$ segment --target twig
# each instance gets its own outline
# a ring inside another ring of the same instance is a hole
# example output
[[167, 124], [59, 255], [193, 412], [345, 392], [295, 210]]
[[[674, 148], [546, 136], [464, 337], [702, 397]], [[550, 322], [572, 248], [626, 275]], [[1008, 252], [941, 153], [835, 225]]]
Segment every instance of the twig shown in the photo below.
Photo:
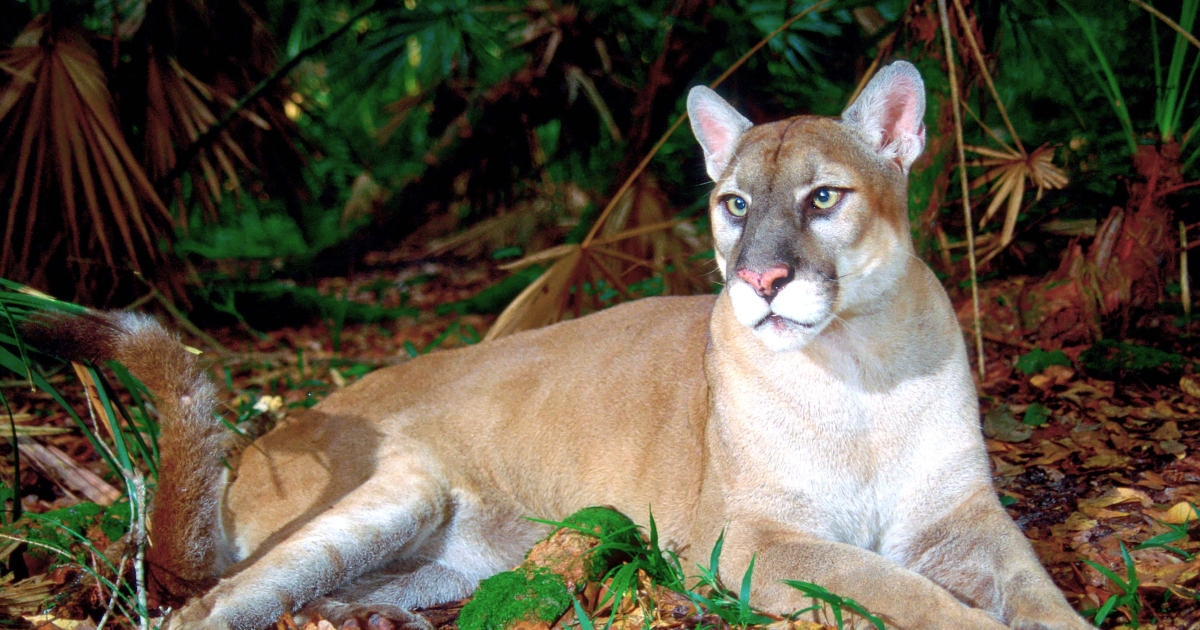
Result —
[[1019, 348], [1026, 350], [1030, 350], [1035, 349], [1036, 345], [1022, 340], [1015, 340], [1006, 338], [1002, 336], [990, 333], [983, 333], [983, 338], [989, 341]]
[[[116, 604], [119, 591], [113, 588], [111, 596], [103, 614], [98, 622], [95, 630], [103, 630], [107, 623], [108, 619]], [[125, 572], [125, 565], [128, 559], [127, 555], [123, 554], [116, 575], [117, 579]]]
[[1180, 278], [1181, 298], [1183, 310], [1186, 317], [1190, 318], [1191, 307], [1190, 288], [1188, 269], [1187, 227], [1183, 221], [1179, 221], [1179, 229], [1181, 246], [1180, 257]]
[[937, 0], [945, 49], [955, 127], [956, 145], [965, 222], [973, 306], [973, 323], [978, 370], [981, 381], [986, 375], [978, 289], [973, 221], [971, 216], [963, 134], [963, 125], [956, 65], [954, 61], [946, 0]]
[[189, 168], [192, 161], [227, 128], [242, 111], [291, 73], [306, 57], [336, 40], [348, 31], [361, 19], [375, 10], [381, 0], [374, 0], [366, 8], [350, 18], [341, 26], [312, 45], [298, 53], [257, 84], [214, 124], [210, 126], [182, 151], [172, 169], [154, 184], [157, 189], [177, 179]]
[[[991, 93], [1002, 119], [1006, 126], [1020, 154], [1025, 157], [1026, 152], [1017, 133], [1010, 120], [1006, 109], [995, 87], [978, 44], [975, 40], [974, 35], [960, 0], [953, 0], [962, 27], [968, 43], [972, 51], [986, 85]], [[948, 29], [945, 36], [949, 36]]]
[[[596, 234], [631, 186], [666, 142], [687, 118], [688, 114], [684, 112], [655, 144], [611, 198], [589, 231], [581, 246], [585, 248], [590, 245]], [[718, 86], [758, 51], [776, 36], [810, 13], [823, 9], [831, 0], [820, 0], [789, 19], [761, 40], [741, 57], [707, 87], [714, 88]]]
[[140, 470], [135, 468], [131, 471], [121, 471], [134, 491], [136, 516], [134, 526], [135, 557], [134, 561], [135, 583], [135, 590], [137, 597], [137, 610], [139, 617], [139, 630], [149, 630], [148, 609], [148, 598], [145, 583], [145, 550], [147, 538], [146, 525], [146, 487], [144, 477]]
[[[1200, 185], [1200, 180], [1197, 180], [1188, 182], [1164, 189], [1155, 193], [1155, 197], [1161, 197], [1181, 191], [1188, 188]], [[1194, 227], [1197, 224], [1193, 224]]]
[[1140, 0], [1128, 0], [1132, 3], [1142, 8], [1160, 20], [1187, 39], [1191, 43], [1198, 48], [1200, 48], [1200, 41], [1193, 35], [1184, 29], [1174, 21], [1153, 7]]
[[886, 56], [895, 40], [896, 32], [892, 32], [883, 39], [880, 43], [880, 52], [872, 61], [848, 100], [846, 107], [855, 102], [869, 81], [874, 75], [882, 61]]

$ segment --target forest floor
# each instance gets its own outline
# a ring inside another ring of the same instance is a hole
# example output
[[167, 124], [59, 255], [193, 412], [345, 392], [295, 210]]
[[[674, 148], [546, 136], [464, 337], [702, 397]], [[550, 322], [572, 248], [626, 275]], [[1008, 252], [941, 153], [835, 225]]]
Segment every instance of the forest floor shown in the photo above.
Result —
[[[1066, 349], [1067, 362], [1036, 350], [1022, 338], [987, 341], [988, 376], [981, 385], [984, 427], [999, 494], [1060, 587], [1077, 610], [1111, 609], [1103, 628], [1200, 629], [1200, 541], [1194, 540], [1200, 494], [1200, 379], [1187, 364], [1200, 357], [1185, 352], [1185, 368], [1132, 378], [1102, 379], [1078, 367], [1079, 349]], [[495, 265], [428, 262], [319, 283], [322, 293], [385, 306], [407, 305], [421, 310], [421, 316], [386, 322], [337, 326], [330, 321], [254, 334], [242, 327], [205, 331], [225, 348], [219, 351], [185, 334], [186, 342], [205, 350], [233, 418], [256, 408], [274, 420], [294, 409], [310, 405], [375, 368], [409, 359], [410, 355], [472, 343], [484, 334], [495, 316], [438, 314], [438, 306], [467, 298], [504, 275]], [[42, 513], [90, 500], [99, 504], [119, 497], [119, 485], [92, 448], [48, 397], [15, 380], [2, 384], [18, 426], [30, 427], [20, 461], [22, 504], [27, 512]], [[108, 597], [69, 564], [57, 565], [34, 547], [0, 539], [0, 559], [12, 572], [0, 578], [0, 616], [20, 616], [27, 625], [103, 612]], [[655, 613], [634, 615], [632, 604], [619, 612], [617, 627], [690, 628], [723, 622], [677, 605], [659, 606]], [[460, 603], [426, 612], [438, 628], [452, 626]], [[52, 378], [85, 411], [81, 388], [62, 375]], [[0, 442], [2, 478], [12, 479], [11, 449]], [[109, 545], [98, 527], [88, 531], [98, 553]], [[39, 617], [35, 610], [50, 593], [59, 607]], [[95, 624], [58, 622], [57, 627], [87, 629]], [[774, 627], [823, 627], [776, 620]]]

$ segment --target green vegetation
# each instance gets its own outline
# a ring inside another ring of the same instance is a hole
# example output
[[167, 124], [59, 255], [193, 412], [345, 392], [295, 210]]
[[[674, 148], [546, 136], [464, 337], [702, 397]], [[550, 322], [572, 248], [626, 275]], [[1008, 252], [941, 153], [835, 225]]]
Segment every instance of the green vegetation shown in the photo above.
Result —
[[801, 581], [786, 580], [783, 582], [819, 602], [813, 606], [814, 610], [824, 605], [829, 607], [839, 630], [844, 627], [843, 614], [848, 609], [852, 614], [856, 614], [879, 630], [884, 630], [884, 624], [881, 619], [873, 615], [864, 607], [855, 600], [837, 595], [818, 585]]
[[562, 578], [546, 569], [521, 569], [500, 573], [482, 581], [473, 598], [462, 610], [458, 619], [458, 626], [464, 630], [505, 630], [520, 621], [542, 621], [553, 623], [571, 606], [573, 599]]
[[1028, 406], [1023, 414], [1022, 421], [1025, 425], [1036, 427], [1043, 426], [1050, 420], [1051, 416], [1050, 410], [1043, 404], [1039, 403], [1033, 403]]
[[[1168, 528], [1168, 531], [1150, 538], [1137, 545], [1134, 550], [1154, 548], [1162, 548], [1177, 554], [1187, 561], [1192, 560], [1195, 556], [1170, 544], [1189, 540], [1189, 527], [1195, 522], [1189, 517], [1179, 524], [1160, 523]], [[1193, 503], [1191, 507], [1194, 514], [1200, 519], [1200, 509]]]
[[1129, 620], [1129, 626], [1135, 630], [1139, 627], [1139, 617], [1142, 607], [1142, 603], [1138, 590], [1140, 583], [1133, 561], [1122, 541], [1120, 547], [1126, 570], [1126, 578], [1123, 579], [1110, 569], [1090, 560], [1084, 560], [1087, 564], [1098, 571], [1110, 581], [1119, 590], [1105, 601], [1095, 613], [1094, 621], [1097, 626], [1101, 625], [1111, 612], [1116, 609], [1124, 609]]
[[1014, 367], [1026, 375], [1032, 375], [1040, 373], [1052, 365], [1071, 366], [1071, 360], [1060, 350], [1046, 351], [1035, 347], [1033, 350], [1019, 357]]
[[584, 533], [594, 533], [601, 541], [601, 546], [591, 552], [587, 562], [588, 572], [588, 579], [601, 579], [610, 569], [633, 558], [624, 550], [628, 547], [636, 548], [642, 546], [637, 525], [625, 515], [613, 509], [604, 507], [589, 507], [574, 513], [564, 520], [565, 524]]
[[1150, 378], [1164, 374], [1178, 376], [1184, 366], [1184, 359], [1181, 355], [1165, 352], [1152, 347], [1125, 342], [1104, 339], [1098, 341], [1080, 355], [1079, 360], [1081, 366], [1090, 373], [1098, 377], [1113, 380], [1124, 378]]

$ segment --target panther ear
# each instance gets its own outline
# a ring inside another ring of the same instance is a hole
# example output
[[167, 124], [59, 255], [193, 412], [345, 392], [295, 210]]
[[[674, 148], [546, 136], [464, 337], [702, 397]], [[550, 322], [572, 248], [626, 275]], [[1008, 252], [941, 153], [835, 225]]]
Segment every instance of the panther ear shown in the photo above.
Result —
[[912, 164], [924, 149], [925, 131], [923, 120], [925, 109], [925, 90], [920, 74], [912, 64], [904, 61], [897, 61], [881, 69], [870, 81], [856, 100], [842, 115], [842, 122], [858, 129], [874, 150], [884, 158], [894, 160], [906, 174]]
[[707, 173], [715, 181], [721, 178], [729, 164], [739, 139], [753, 124], [743, 116], [712, 90], [703, 86], [696, 86], [690, 91], [687, 101], [687, 107], [692, 130], [704, 153]]

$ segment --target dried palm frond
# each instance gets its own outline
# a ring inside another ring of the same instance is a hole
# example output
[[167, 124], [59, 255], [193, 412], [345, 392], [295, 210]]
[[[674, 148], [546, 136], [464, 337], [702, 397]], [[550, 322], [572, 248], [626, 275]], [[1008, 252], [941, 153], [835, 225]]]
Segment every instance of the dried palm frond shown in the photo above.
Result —
[[1035, 200], [1040, 200], [1047, 189], [1062, 189], [1069, 181], [1065, 172], [1053, 163], [1054, 147], [1044, 144], [1026, 155], [1005, 146], [1006, 152], [984, 147], [967, 145], [965, 149], [983, 157], [973, 165], [989, 168], [985, 174], [971, 182], [970, 187], [974, 189], [986, 182], [992, 182], [988, 192], [993, 196], [979, 223], [979, 229], [985, 227], [1002, 205], [1006, 207], [1000, 238], [989, 253], [981, 260], [981, 264], [993, 258], [1012, 241], [1025, 192], [1030, 184], [1036, 189]]
[[[231, 108], [235, 105], [234, 98], [204, 83], [178, 64], [175, 58], [156, 56], [149, 63], [147, 79], [147, 104], [145, 141], [146, 169], [155, 182], [165, 177], [175, 168], [178, 157], [176, 149], [193, 143], [218, 120], [210, 104], [218, 103]], [[240, 189], [237, 167], [254, 168], [241, 148], [225, 130], [214, 145], [196, 156], [194, 171], [194, 184], [212, 203], [220, 200], [223, 188]], [[253, 112], [243, 109], [238, 113], [260, 129], [269, 130], [271, 125]], [[180, 224], [186, 224], [186, 216], [180, 216]]]
[[531, 255], [504, 266], [508, 270], [516, 270], [536, 264], [554, 262], [533, 285], [514, 300], [487, 334], [487, 340], [552, 323], [568, 312], [578, 315], [602, 308], [607, 300], [600, 296], [607, 287], [624, 301], [636, 297], [638, 292], [632, 288], [635, 281], [657, 277], [663, 280], [662, 293], [685, 294], [706, 290], [709, 286], [704, 274], [689, 257], [700, 249], [701, 241], [685, 230], [683, 220], [666, 219], [660, 192], [650, 179], [624, 196], [609, 221], [618, 220], [632, 226], [617, 232], [609, 225], [592, 239], [581, 244], [560, 245]]
[[[664, 291], [683, 293], [709, 287], [703, 273], [696, 272], [688, 256], [686, 244], [696, 242], [696, 235], [687, 233], [682, 221], [668, 219], [658, 186], [650, 179], [639, 179], [652, 159], [687, 118], [686, 113], [678, 117], [628, 176], [599, 215], [581, 244], [560, 246], [534, 254], [512, 264], [510, 269], [550, 260], [557, 261], [506, 308], [485, 338], [490, 339], [557, 321], [570, 309], [577, 315], [589, 308], [599, 308], [601, 300], [594, 294], [600, 280], [624, 297], [630, 296], [628, 279], [633, 273], [647, 279], [652, 273], [665, 279]], [[790, 18], [763, 38], [708, 86], [716, 87], [772, 39], [809, 14], [824, 10], [830, 0], [820, 0]], [[589, 282], [593, 292], [584, 290]]]
[[[0, 63], [17, 70], [0, 91], [0, 192], [9, 198], [0, 267], [0, 275], [11, 276], [29, 268], [31, 255], [46, 256], [47, 243], [34, 243], [34, 232], [55, 232], [55, 239], [44, 239], [57, 249], [56, 239], [66, 232], [65, 246], [78, 265], [100, 254], [108, 269], [129, 268], [139, 272], [143, 264], [160, 259], [155, 242], [172, 219], [127, 144], [118, 125], [100, 64], [82, 32], [72, 27], [53, 28], [45, 15], [31, 21], [10, 49], [0, 53]], [[56, 204], [62, 209], [59, 216], [43, 211], [39, 222], [39, 210]], [[111, 233], [115, 227], [118, 243], [114, 245]]]
[[[988, 193], [994, 196], [978, 225], [981, 230], [1002, 205], [1006, 206], [1005, 219], [1000, 238], [989, 252], [977, 263], [982, 265], [997, 255], [1011, 243], [1028, 181], [1032, 181], [1037, 190], [1036, 199], [1040, 201], [1045, 189], [1061, 189], [1069, 182], [1066, 174], [1052, 163], [1054, 148], [1045, 143], [1031, 153], [1027, 152], [1008, 115], [1007, 110], [997, 91], [981, 50], [975, 38], [973, 26], [964, 9], [961, 0], [953, 0], [962, 33], [971, 51], [979, 71], [1015, 147], [1010, 147], [968, 107], [963, 108], [1003, 150], [963, 145], [963, 149], [984, 156], [976, 165], [990, 168], [984, 175], [971, 183], [971, 190], [989, 180], [993, 183]], [[946, 39], [950, 38], [948, 24], [944, 27]]]

